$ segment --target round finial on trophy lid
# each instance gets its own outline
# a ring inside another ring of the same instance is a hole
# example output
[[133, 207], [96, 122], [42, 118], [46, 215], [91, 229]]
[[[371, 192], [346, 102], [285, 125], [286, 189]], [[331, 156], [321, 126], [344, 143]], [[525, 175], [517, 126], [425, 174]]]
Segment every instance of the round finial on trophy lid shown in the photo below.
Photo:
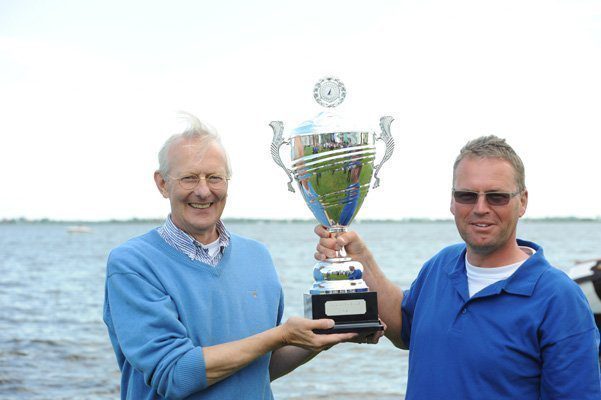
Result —
[[344, 101], [346, 94], [346, 90], [344, 84], [337, 78], [329, 76], [321, 79], [317, 82], [314, 88], [314, 98], [320, 105], [328, 108], [335, 107], [342, 103]]

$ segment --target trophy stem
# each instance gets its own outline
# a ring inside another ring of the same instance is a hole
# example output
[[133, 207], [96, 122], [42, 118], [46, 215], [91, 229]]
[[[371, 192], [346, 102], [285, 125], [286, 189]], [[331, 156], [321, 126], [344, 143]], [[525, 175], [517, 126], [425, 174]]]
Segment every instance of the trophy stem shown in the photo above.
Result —
[[[333, 234], [337, 234], [347, 232], [347, 227], [345, 226], [339, 225], [335, 225], [327, 228], [330, 233]], [[339, 235], [335, 235], [336, 238]]]
[[[351, 261], [351, 257], [347, 257], [344, 247], [342, 247], [338, 252], [337, 250], [335, 257], [326, 259], [326, 261], [332, 263], [337, 263]], [[331, 237], [337, 238], [341, 233], [347, 232], [347, 227], [340, 225], [335, 225], [327, 228], [330, 233]]]

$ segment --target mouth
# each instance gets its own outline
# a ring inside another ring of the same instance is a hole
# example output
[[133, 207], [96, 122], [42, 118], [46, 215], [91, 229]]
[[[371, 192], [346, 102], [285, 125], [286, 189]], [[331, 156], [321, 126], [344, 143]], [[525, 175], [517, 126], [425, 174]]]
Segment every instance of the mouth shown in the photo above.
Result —
[[211, 202], [207, 203], [188, 203], [189, 206], [196, 209], [206, 209], [210, 207], [213, 203]]
[[488, 228], [492, 226], [493, 226], [493, 224], [487, 223], [472, 223], [469, 225], [471, 225], [477, 228], [484, 229]]

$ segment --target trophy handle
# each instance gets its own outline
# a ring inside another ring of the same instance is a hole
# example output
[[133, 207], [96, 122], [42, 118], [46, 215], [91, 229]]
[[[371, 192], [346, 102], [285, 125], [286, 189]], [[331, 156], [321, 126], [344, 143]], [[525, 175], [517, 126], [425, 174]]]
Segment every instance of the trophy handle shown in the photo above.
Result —
[[390, 132], [390, 126], [394, 118], [390, 116], [385, 116], [380, 118], [380, 126], [382, 130], [381, 134], [378, 136], [374, 135], [376, 140], [380, 140], [384, 141], [385, 145], [385, 153], [382, 160], [379, 164], [375, 166], [375, 172], [374, 176], [375, 180], [373, 187], [374, 189], [378, 187], [380, 180], [378, 176], [379, 171], [382, 166], [391, 156], [394, 150], [394, 140]]
[[284, 144], [288, 144], [290, 140], [283, 140], [283, 134], [284, 126], [282, 121], [273, 121], [268, 125], [270, 125], [274, 133], [271, 146], [271, 154], [273, 159], [275, 163], [283, 169], [287, 175], [289, 179], [288, 183], [288, 191], [295, 192], [291, 182], [293, 181], [292, 175], [292, 171], [285, 166], [281, 159], [280, 154], [280, 147]]

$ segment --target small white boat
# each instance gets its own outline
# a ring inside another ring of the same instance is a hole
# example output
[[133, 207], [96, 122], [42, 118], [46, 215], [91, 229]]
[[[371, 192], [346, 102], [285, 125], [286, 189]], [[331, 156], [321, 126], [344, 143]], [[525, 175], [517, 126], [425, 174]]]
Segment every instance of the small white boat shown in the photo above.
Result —
[[67, 228], [67, 232], [70, 233], [90, 233], [93, 231], [92, 230], [89, 226], [77, 225], [75, 226], [68, 226]]
[[568, 271], [568, 275], [579, 285], [587, 298], [594, 315], [598, 327], [601, 331], [601, 258], [597, 259], [578, 261], [576, 262], [575, 266]]

